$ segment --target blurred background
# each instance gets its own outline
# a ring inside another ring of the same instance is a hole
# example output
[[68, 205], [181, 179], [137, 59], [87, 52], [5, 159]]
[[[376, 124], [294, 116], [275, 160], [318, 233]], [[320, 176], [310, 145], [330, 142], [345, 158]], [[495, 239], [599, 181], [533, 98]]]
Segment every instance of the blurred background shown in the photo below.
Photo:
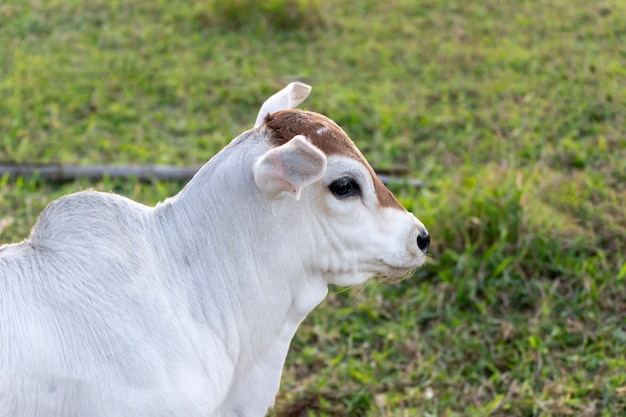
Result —
[[[312, 94], [302, 107], [325, 114], [342, 126], [377, 170], [423, 181], [421, 189], [400, 182], [389, 185], [402, 203], [426, 224], [432, 236], [431, 261], [411, 278], [396, 284], [375, 281], [359, 288], [332, 288], [329, 298], [305, 320], [292, 344], [272, 417], [357, 416], [626, 416], [626, 2], [619, 0], [473, 0], [322, 1], [318, 0], [221, 1], [177, 0], [1, 0], [0, 5], [0, 161], [23, 164], [166, 164], [184, 167], [201, 165], [243, 130], [252, 127], [261, 102], [290, 81], [300, 80], [313, 86]], [[180, 190], [182, 182], [105, 178], [99, 181], [49, 182], [36, 175], [14, 179], [0, 178], [0, 243], [24, 239], [44, 206], [59, 195], [88, 188], [117, 192], [151, 205]]]

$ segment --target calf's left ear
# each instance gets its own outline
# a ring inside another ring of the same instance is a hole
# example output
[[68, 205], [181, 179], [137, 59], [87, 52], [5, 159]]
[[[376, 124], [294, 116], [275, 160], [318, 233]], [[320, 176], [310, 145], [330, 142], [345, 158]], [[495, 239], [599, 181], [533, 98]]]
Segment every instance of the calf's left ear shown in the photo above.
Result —
[[275, 198], [281, 193], [286, 192], [298, 200], [302, 189], [322, 177], [326, 169], [327, 161], [325, 154], [302, 135], [297, 135], [284, 144], [270, 150], [258, 159], [253, 168], [254, 179], [259, 189], [271, 198]]
[[263, 120], [267, 114], [276, 112], [282, 110], [294, 109], [306, 99], [311, 91], [311, 87], [306, 84], [298, 82], [293, 82], [266, 100], [263, 104], [258, 114], [254, 127], [256, 128], [262, 125]]

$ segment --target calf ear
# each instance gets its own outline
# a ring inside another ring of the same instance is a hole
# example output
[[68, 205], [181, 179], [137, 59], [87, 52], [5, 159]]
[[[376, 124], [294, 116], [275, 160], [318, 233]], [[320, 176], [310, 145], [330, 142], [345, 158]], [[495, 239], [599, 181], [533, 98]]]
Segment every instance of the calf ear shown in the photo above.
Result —
[[264, 118], [268, 113], [273, 113], [282, 110], [289, 110], [295, 108], [307, 98], [311, 90], [311, 86], [298, 82], [293, 82], [266, 100], [259, 111], [254, 127], [258, 127], [261, 125]]
[[286, 192], [298, 200], [302, 189], [322, 177], [326, 169], [327, 161], [325, 154], [311, 143], [303, 135], [299, 135], [282, 145], [270, 150], [257, 160], [253, 169], [254, 179], [259, 189], [271, 198], [275, 198], [279, 193]]

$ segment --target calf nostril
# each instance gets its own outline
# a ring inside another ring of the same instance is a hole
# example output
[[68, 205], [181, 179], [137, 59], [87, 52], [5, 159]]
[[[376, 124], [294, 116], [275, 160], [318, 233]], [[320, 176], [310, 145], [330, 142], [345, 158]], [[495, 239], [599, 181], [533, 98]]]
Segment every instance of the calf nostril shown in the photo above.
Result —
[[418, 247], [422, 252], [426, 253], [430, 243], [430, 237], [427, 231], [423, 229], [417, 237], [417, 243]]

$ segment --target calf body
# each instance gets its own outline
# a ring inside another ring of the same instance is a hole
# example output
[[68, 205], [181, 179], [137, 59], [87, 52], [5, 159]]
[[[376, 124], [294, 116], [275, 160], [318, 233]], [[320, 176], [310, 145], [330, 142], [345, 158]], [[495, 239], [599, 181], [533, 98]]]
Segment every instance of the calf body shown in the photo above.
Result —
[[261, 110], [255, 127], [241, 135], [206, 164], [179, 194], [151, 208], [117, 195], [90, 191], [69, 195], [49, 204], [24, 242], [0, 247], [0, 415], [37, 416], [263, 416], [273, 402], [290, 341], [303, 318], [327, 295], [327, 284], [354, 285], [376, 275], [400, 276], [424, 263], [427, 234], [422, 224], [396, 202], [343, 131], [330, 119], [315, 113], [291, 110], [309, 94], [306, 86], [295, 84], [273, 97]]

